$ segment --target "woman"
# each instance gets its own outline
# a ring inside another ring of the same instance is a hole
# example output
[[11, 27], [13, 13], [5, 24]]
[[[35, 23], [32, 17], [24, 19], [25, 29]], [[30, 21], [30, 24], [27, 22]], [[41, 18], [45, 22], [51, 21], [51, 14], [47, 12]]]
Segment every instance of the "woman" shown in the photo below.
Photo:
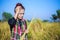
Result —
[[8, 20], [8, 24], [10, 25], [11, 35], [12, 36], [11, 40], [20, 40], [20, 38], [24, 33], [25, 31], [26, 33], [24, 40], [27, 40], [27, 35], [26, 37], [27, 33], [27, 24], [25, 19], [23, 19], [25, 9], [23, 5], [21, 3], [17, 3], [14, 10], [15, 14], [14, 17]]

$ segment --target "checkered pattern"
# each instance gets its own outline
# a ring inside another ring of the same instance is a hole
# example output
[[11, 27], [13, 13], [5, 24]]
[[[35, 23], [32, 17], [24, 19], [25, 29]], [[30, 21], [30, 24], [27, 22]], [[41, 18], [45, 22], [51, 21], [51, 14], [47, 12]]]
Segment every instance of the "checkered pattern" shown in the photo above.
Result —
[[11, 40], [20, 40], [20, 36], [22, 36], [26, 29], [26, 26], [25, 21], [22, 20], [21, 22], [22, 26], [20, 26], [19, 22], [16, 22], [16, 25], [13, 27], [12, 36]]

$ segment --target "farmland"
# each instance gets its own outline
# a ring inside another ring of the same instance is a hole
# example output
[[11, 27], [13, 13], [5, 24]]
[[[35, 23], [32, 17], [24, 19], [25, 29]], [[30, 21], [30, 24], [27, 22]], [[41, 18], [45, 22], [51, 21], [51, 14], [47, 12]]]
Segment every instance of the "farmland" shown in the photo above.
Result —
[[[28, 40], [60, 40], [60, 24], [59, 26], [60, 23], [56, 22], [44, 22], [39, 19], [35, 19], [31, 20], [30, 24], [27, 20], [27, 25], [29, 28], [29, 29], [28, 32], [29, 30], [28, 36]], [[10, 34], [11, 36], [10, 32], [10, 29], [7, 21], [5, 22], [0, 22], [0, 40], [10, 40]]]

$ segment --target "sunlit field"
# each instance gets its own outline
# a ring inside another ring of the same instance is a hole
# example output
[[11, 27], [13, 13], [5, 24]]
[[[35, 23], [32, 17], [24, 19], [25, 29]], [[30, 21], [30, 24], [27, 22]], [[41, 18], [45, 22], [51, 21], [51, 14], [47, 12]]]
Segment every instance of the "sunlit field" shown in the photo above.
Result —
[[[35, 19], [31, 20], [30, 24], [27, 20], [27, 25], [29, 29], [27, 30], [29, 31], [28, 36], [28, 40], [60, 40], [60, 24], [59, 26], [60, 23], [56, 22], [43, 22], [39, 19]], [[7, 22], [0, 22], [0, 40], [10, 40], [10, 34], [11, 36], [9, 26]]]
[[7, 22], [0, 22], [0, 40], [10, 40], [10, 30], [9, 26]]

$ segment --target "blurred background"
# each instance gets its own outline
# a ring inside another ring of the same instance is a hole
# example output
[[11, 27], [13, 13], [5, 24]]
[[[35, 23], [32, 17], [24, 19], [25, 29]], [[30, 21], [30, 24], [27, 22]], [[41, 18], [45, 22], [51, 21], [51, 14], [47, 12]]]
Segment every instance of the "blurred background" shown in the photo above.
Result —
[[52, 21], [51, 18], [53, 14], [57, 15], [57, 12], [55, 11], [60, 10], [60, 0], [0, 0], [0, 19], [2, 20], [3, 19], [2, 14], [5, 12], [10, 13], [13, 17], [14, 15], [14, 8], [17, 3], [22, 3], [25, 8], [25, 13], [24, 18], [30, 20], [33, 18], [40, 18], [42, 20], [47, 20]]
[[10, 30], [8, 23], [8, 20], [13, 17], [15, 13], [14, 12], [14, 8], [17, 3], [22, 3], [25, 8], [25, 13], [24, 18], [26, 19], [28, 28], [29, 28], [28, 39], [29, 40], [60, 40], [60, 0], [0, 0], [0, 40], [10, 40], [10, 35], [11, 37]]

